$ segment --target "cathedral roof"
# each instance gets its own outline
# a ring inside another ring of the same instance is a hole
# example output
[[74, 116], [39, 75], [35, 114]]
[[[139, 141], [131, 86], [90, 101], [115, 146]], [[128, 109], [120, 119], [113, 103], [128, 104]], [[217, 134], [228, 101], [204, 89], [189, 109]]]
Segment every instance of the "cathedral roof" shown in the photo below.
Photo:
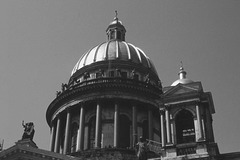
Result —
[[131, 44], [124, 41], [119, 40], [115, 39], [117, 40], [111, 40], [100, 44], [94, 47], [88, 51], [84, 54], [82, 56], [74, 67], [71, 74], [72, 75], [79, 70], [84, 67], [101, 61], [117, 60], [120, 61], [129, 61], [136, 64], [140, 64], [147, 68], [151, 69], [153, 72], [157, 74], [157, 73], [151, 61], [141, 49]]

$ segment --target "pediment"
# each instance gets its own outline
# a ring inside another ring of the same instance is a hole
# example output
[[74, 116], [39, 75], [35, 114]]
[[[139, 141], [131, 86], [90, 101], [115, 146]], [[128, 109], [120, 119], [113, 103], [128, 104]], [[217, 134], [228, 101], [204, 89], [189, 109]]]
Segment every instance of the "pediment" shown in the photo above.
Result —
[[174, 86], [168, 89], [164, 94], [164, 96], [174, 96], [183, 94], [194, 93], [198, 93], [202, 91], [202, 87], [200, 82], [193, 82], [195, 83], [187, 84], [179, 84], [176, 86]]

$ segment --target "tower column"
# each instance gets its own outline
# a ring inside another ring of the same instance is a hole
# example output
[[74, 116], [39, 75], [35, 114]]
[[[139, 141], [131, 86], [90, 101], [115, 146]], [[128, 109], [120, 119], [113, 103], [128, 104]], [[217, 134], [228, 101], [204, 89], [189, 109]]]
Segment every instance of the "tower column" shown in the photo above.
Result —
[[197, 119], [198, 125], [199, 137], [200, 138], [196, 141], [203, 140], [203, 135], [202, 124], [200, 112], [199, 104], [197, 102], [196, 107]]
[[177, 143], [175, 141], [176, 134], [175, 125], [175, 119], [173, 119], [172, 114], [170, 114], [171, 122], [170, 120], [171, 132], [171, 140], [173, 144]]
[[100, 148], [101, 146], [101, 106], [98, 102], [97, 104], [96, 115], [96, 122], [95, 137], [95, 146], [96, 148]]
[[202, 117], [202, 126], [203, 130], [202, 128], [203, 132], [203, 139], [206, 140], [206, 133], [205, 128], [204, 119]]
[[153, 140], [153, 119], [152, 110], [150, 109], [148, 109], [148, 132], [149, 136], [148, 139]]
[[135, 105], [133, 105], [132, 108], [132, 127], [133, 141], [132, 147], [136, 147], [135, 146], [137, 142], [137, 137], [138, 139], [137, 134], [137, 110]]
[[56, 127], [52, 121], [51, 133], [50, 144], [50, 151], [52, 151], [53, 153], [54, 149], [55, 138], [56, 132]]
[[71, 114], [70, 109], [67, 109], [67, 115], [66, 119], [65, 134], [64, 145], [63, 154], [67, 154], [69, 146], [69, 138], [70, 126]]
[[165, 133], [164, 118], [164, 111], [165, 113], [164, 109], [160, 108], [159, 112], [160, 110], [160, 115], [161, 129], [161, 139], [162, 147], [166, 146], [165, 145]]
[[115, 104], [114, 119], [114, 147], [118, 147], [119, 143], [119, 106], [117, 102]]
[[60, 130], [61, 120], [59, 114], [57, 120], [57, 125], [56, 132], [55, 141], [54, 152], [59, 153], [60, 149]]
[[166, 123], [167, 137], [167, 144], [171, 144], [171, 137], [170, 124], [169, 109], [169, 107], [166, 107], [165, 112], [166, 119]]

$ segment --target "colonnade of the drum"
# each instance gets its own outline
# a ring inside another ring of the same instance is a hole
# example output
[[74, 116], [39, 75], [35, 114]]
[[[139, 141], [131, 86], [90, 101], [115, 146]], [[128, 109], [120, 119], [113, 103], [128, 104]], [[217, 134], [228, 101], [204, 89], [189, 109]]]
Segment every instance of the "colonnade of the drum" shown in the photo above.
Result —
[[[51, 151], [55, 152], [60, 153], [60, 149], [61, 153], [65, 154], [69, 153], [70, 149], [71, 142], [70, 137], [72, 112], [71, 108], [69, 108], [59, 113], [56, 117], [52, 122], [51, 130], [50, 149]], [[78, 106], [80, 107], [79, 119], [79, 128], [78, 130], [76, 151], [80, 151], [84, 150], [84, 142], [85, 117], [86, 107], [88, 107], [82, 104]], [[103, 106], [98, 103], [97, 103], [95, 108], [96, 110], [96, 119], [95, 136], [95, 140], [94, 147], [96, 148], [100, 148], [101, 146], [101, 136], [102, 132], [101, 128], [102, 122], [101, 124], [102, 118], [101, 120], [102, 114], [102, 108]], [[113, 147], [119, 148], [119, 139], [120, 111], [120, 107], [118, 103], [114, 103], [114, 134]], [[129, 111], [131, 113], [132, 123], [132, 142], [130, 147], [134, 147], [138, 140], [138, 132], [137, 111], [137, 107], [136, 105], [132, 105]], [[147, 115], [148, 119], [148, 137], [149, 139], [153, 139], [153, 114], [151, 109], [149, 107]], [[59, 148], [61, 148], [61, 144], [60, 140], [63, 136], [64, 134], [64, 140], [61, 141], [63, 141], [62, 150]], [[61, 133], [61, 126], [64, 126], [65, 124], [64, 133]]]

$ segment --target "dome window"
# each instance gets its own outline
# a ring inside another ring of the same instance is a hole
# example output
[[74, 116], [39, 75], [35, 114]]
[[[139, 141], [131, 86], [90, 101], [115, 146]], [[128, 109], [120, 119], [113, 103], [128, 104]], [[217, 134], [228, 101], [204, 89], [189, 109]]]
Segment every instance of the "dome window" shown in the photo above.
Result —
[[127, 78], [127, 72], [123, 71], [121, 73], [121, 77], [123, 78]]
[[120, 31], [117, 31], [117, 39], [121, 40], [122, 39], [122, 35]]
[[112, 70], [113, 71], [109, 71], [109, 77], [114, 77], [115, 76], [115, 72]]

